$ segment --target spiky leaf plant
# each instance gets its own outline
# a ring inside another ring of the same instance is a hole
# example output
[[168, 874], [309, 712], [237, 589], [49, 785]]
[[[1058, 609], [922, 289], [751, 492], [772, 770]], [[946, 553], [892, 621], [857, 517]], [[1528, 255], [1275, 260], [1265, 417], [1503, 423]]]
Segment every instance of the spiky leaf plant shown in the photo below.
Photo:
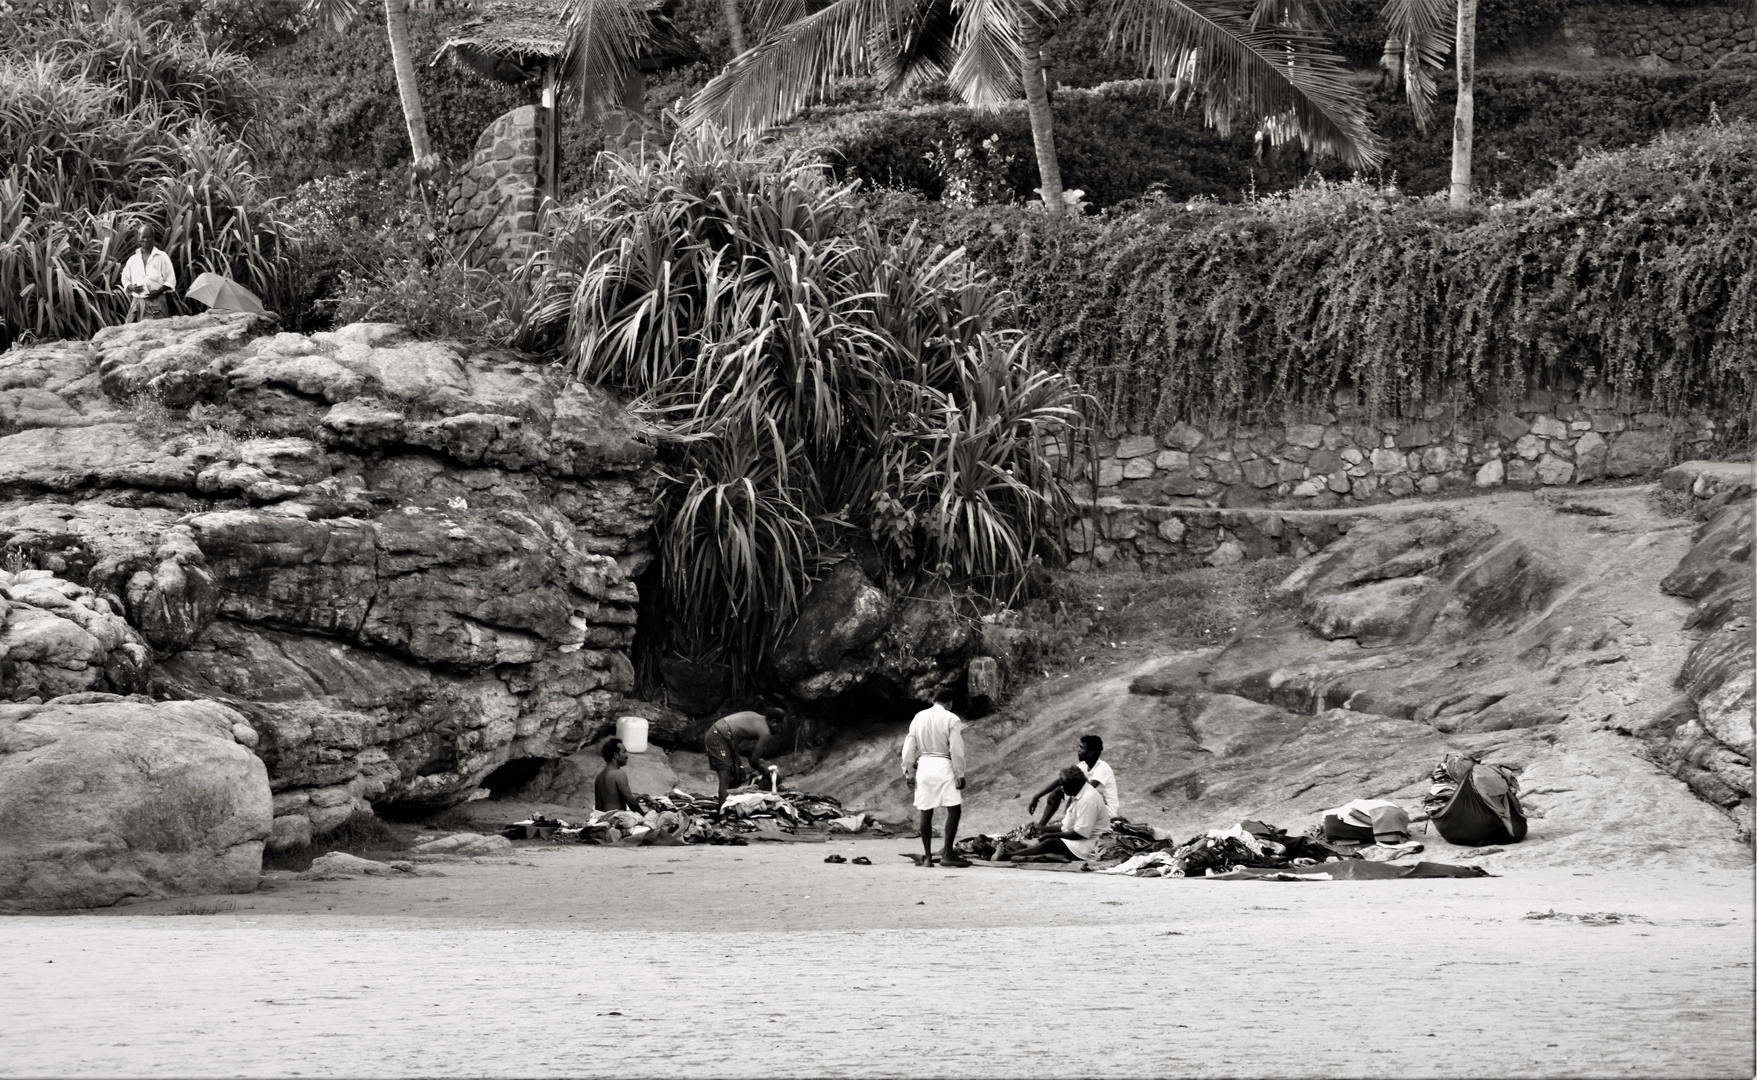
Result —
[[1017, 582], [1069, 508], [1058, 466], [1080, 426], [1075, 390], [1066, 379], [1034, 370], [1014, 326], [1012, 301], [963, 257], [909, 234], [891, 242], [860, 221], [852, 188], [833, 186], [820, 166], [799, 159], [741, 156], [713, 131], [682, 137], [669, 151], [634, 161], [611, 160], [607, 190], [561, 215], [554, 248], [534, 264], [522, 335], [557, 342], [577, 375], [632, 394], [634, 412], [664, 444], [665, 494], [661, 513], [663, 599], [671, 648], [687, 656], [727, 660], [747, 683], [791, 624], [813, 577], [857, 549], [876, 552], [893, 584], [905, 588], [930, 575], [1000, 591]]

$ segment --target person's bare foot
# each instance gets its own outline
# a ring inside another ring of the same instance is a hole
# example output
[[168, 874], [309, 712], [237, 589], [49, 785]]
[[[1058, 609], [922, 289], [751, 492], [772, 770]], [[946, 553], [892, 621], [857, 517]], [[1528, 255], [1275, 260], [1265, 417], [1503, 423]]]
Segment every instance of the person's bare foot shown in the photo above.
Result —
[[957, 854], [952, 854], [942, 855], [940, 859], [940, 864], [945, 867], [958, 868], [969, 868], [972, 864]]

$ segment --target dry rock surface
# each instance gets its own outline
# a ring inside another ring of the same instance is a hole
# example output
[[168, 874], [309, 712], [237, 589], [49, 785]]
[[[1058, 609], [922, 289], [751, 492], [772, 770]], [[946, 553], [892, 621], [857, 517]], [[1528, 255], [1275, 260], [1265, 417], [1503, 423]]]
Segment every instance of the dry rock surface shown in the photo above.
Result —
[[[1253, 817], [1297, 830], [1318, 822], [1321, 811], [1355, 798], [1387, 798], [1419, 813], [1430, 770], [1451, 750], [1517, 769], [1531, 823], [1529, 841], [1500, 853], [1453, 848], [1434, 834], [1417, 835], [1438, 857], [1507, 864], [1748, 865], [1752, 793], [1751, 502], [1724, 501], [1706, 524], [1659, 511], [1648, 487], [1574, 490], [1565, 497], [1515, 492], [1358, 520], [1344, 538], [1308, 559], [1279, 588], [1280, 603], [1219, 650], [1168, 653], [1140, 644], [1112, 663], [1041, 683], [1020, 697], [1010, 719], [970, 724], [971, 780], [966, 792], [965, 830], [995, 831], [1023, 821], [1028, 797], [1073, 758], [1081, 733], [1099, 733], [1118, 775], [1125, 815], [1188, 835]], [[903, 731], [886, 727], [843, 740], [796, 783], [900, 820], [911, 815], [895, 761]]]
[[239, 713], [211, 701], [156, 702], [101, 693], [78, 693], [43, 704], [0, 704], [0, 912], [107, 906], [121, 901], [205, 893], [249, 892], [256, 888], [272, 814], [269, 779], [263, 763], [248, 750], [250, 728]]
[[435, 808], [459, 802], [508, 759], [558, 756], [599, 733], [634, 680], [628, 657], [638, 596], [632, 580], [650, 561], [654, 451], [627, 427], [616, 402], [524, 356], [418, 341], [396, 326], [363, 323], [308, 336], [278, 332], [268, 316], [206, 315], [106, 328], [90, 342], [20, 347], [0, 356], [0, 557], [0, 700], [35, 702], [82, 691], [219, 702], [237, 711], [273, 788], [272, 848], [297, 845], [376, 804]]

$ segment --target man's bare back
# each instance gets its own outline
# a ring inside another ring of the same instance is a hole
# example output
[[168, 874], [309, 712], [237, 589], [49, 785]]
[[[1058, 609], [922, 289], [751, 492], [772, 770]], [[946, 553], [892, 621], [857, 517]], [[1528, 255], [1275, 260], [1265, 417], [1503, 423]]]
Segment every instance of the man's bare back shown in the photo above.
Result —
[[602, 811], [638, 811], [637, 796], [631, 791], [624, 768], [628, 760], [628, 754], [620, 740], [615, 738], [608, 740], [603, 750], [605, 765], [596, 778], [594, 786], [594, 801], [596, 809]]

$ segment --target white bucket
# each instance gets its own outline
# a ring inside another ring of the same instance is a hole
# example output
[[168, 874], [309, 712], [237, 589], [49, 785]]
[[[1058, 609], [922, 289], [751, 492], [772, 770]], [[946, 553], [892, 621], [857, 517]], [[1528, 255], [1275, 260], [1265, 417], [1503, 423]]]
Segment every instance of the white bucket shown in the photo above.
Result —
[[648, 739], [649, 721], [643, 717], [626, 716], [618, 718], [616, 725], [616, 735], [623, 743], [626, 750], [630, 753], [644, 753], [648, 747]]

